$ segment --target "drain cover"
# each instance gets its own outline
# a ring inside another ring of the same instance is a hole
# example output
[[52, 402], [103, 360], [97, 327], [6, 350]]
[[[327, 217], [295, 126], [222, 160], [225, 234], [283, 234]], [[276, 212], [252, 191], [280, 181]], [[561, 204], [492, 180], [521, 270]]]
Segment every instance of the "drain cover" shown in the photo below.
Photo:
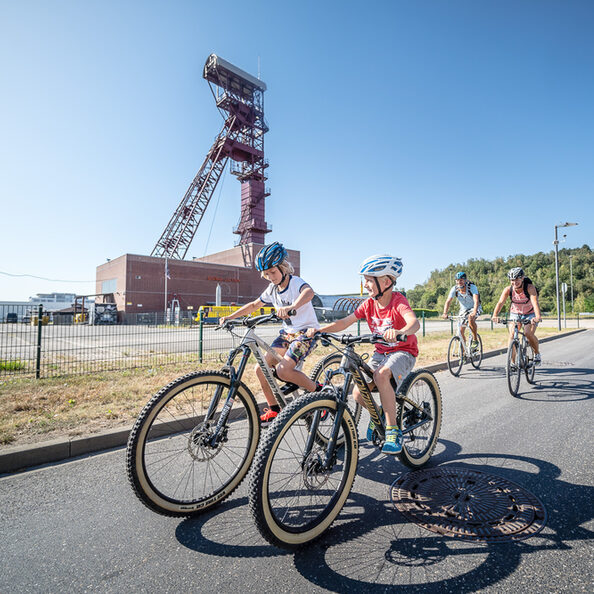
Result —
[[523, 540], [540, 532], [546, 523], [546, 510], [537, 497], [518, 485], [500, 477], [464, 468], [448, 466], [412, 472], [404, 475], [395, 481], [391, 487], [391, 498], [396, 508], [410, 520], [431, 531], [466, 540], [481, 540], [485, 542], [497, 542]]

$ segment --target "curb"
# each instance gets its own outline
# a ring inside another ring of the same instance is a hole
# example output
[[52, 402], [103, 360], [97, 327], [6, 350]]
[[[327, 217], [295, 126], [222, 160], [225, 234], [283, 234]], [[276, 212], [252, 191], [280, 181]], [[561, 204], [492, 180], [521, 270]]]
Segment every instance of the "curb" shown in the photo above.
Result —
[[[17, 446], [0, 453], [0, 475], [11, 473], [33, 467], [55, 462], [63, 461], [88, 454], [124, 446], [127, 442], [131, 427], [126, 428], [110, 430], [93, 435], [68, 439], [60, 439], [29, 445]], [[588, 330], [584, 328], [564, 333], [560, 335], [547, 337], [540, 339], [540, 343], [546, 342], [573, 335]], [[447, 369], [447, 362], [443, 362], [424, 367], [429, 371], [434, 372]], [[483, 353], [483, 359], [493, 357], [506, 352], [508, 348], [502, 348]]]

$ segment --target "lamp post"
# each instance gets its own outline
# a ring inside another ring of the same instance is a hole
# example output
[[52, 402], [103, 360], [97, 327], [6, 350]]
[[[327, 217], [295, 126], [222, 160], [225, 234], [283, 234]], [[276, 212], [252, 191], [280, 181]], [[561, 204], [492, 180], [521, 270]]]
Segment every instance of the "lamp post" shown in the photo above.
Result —
[[573, 298], [573, 285], [572, 264], [572, 259], [573, 255], [571, 254], [569, 255], [570, 267], [570, 278], [571, 298], [571, 309], [572, 315], [574, 311]]
[[558, 245], [559, 243], [557, 229], [565, 227], [574, 226], [579, 223], [575, 223], [565, 222], [565, 223], [554, 226], [554, 235], [555, 257], [555, 265], [556, 287], [556, 303], [558, 326], [558, 330], [561, 331], [561, 319], [559, 301], [559, 274], [558, 251]]

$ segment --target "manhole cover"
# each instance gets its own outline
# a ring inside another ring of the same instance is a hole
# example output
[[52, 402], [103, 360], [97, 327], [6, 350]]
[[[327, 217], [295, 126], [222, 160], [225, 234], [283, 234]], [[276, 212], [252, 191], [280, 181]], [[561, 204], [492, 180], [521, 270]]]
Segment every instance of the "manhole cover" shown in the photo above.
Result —
[[391, 498], [396, 508], [410, 520], [427, 529], [444, 535], [467, 540], [481, 540], [487, 542], [499, 542], [526, 539], [541, 531], [546, 523], [546, 510], [537, 497], [518, 485], [500, 477], [469, 469], [447, 466], [412, 472], [404, 475], [395, 481], [391, 487]]

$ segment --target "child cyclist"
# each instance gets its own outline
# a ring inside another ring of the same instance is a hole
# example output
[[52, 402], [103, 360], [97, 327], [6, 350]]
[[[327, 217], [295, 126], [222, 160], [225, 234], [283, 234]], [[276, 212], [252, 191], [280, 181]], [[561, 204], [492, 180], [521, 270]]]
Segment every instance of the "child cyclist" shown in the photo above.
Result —
[[[386, 440], [381, 450], [386, 454], [398, 454], [402, 449], [402, 433], [396, 423], [396, 407], [395, 392], [391, 383], [392, 377], [396, 382], [397, 388], [410, 372], [414, 366], [418, 352], [417, 340], [415, 334], [419, 330], [420, 325], [406, 298], [394, 289], [395, 282], [402, 272], [402, 263], [400, 259], [387, 255], [376, 255], [365, 260], [360, 267], [360, 273], [364, 278], [364, 286], [370, 297], [366, 300], [351, 314], [344, 318], [319, 329], [320, 332], [340, 332], [360, 319], [366, 319], [372, 333], [383, 335], [388, 345], [376, 344], [374, 353], [369, 364], [374, 371], [373, 380], [379, 392], [381, 403], [386, 420]], [[353, 391], [354, 399], [365, 407], [363, 399], [356, 385]], [[375, 425], [371, 420], [367, 432], [367, 439], [371, 441]], [[399, 335], [405, 335], [409, 337], [406, 342], [398, 342]], [[307, 335], [312, 335], [314, 331], [309, 331]]]
[[[312, 303], [315, 291], [301, 278], [293, 275], [294, 270], [287, 258], [287, 252], [281, 243], [276, 242], [262, 248], [255, 259], [255, 267], [270, 284], [259, 298], [243, 306], [230, 315], [220, 319], [220, 323], [251, 313], [264, 306], [274, 306], [278, 317], [283, 320], [283, 326], [278, 337], [270, 345], [283, 358], [275, 367], [277, 377], [283, 381], [293, 383], [308, 391], [314, 391], [322, 387], [296, 368], [314, 348], [316, 342], [306, 336], [307, 328], [318, 329], [319, 325]], [[280, 408], [259, 366], [256, 364], [255, 370], [269, 408], [265, 408], [260, 420], [263, 425], [269, 424], [280, 412]], [[274, 367], [276, 360], [268, 353], [265, 358], [269, 365]], [[290, 318], [289, 311], [294, 309], [297, 313]]]

